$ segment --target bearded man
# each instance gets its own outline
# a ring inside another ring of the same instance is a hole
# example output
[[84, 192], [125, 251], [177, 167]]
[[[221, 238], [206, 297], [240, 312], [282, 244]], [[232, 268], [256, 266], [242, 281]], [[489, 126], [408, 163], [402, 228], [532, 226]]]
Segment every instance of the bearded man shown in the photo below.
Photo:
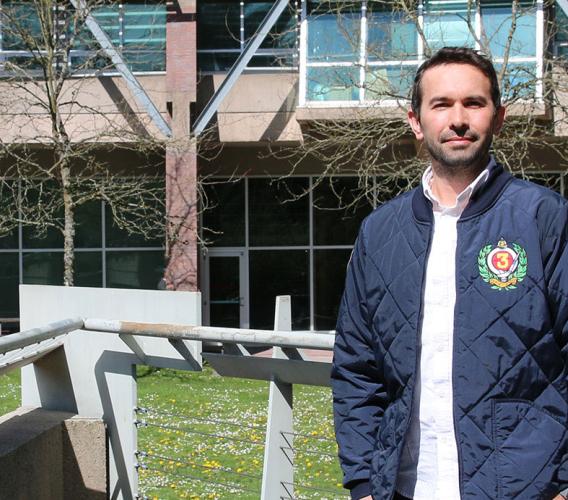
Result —
[[423, 142], [432, 160], [420, 187], [379, 207], [363, 223], [350, 262], [338, 321], [332, 376], [336, 433], [345, 483], [353, 499], [523, 499], [560, 499], [568, 484], [568, 388], [567, 384], [568, 326], [568, 208], [566, 200], [546, 188], [513, 178], [490, 154], [492, 139], [501, 130], [505, 117], [495, 70], [490, 60], [469, 48], [445, 48], [423, 63], [416, 74], [408, 119], [415, 137]]

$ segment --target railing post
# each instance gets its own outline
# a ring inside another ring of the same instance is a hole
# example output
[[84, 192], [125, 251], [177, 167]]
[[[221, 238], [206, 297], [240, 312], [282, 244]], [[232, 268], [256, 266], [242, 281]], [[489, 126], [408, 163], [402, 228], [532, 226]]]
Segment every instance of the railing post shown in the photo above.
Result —
[[[263, 470], [261, 500], [268, 500], [286, 498], [294, 499], [293, 492], [293, 389], [292, 384], [284, 383], [273, 377], [270, 382], [268, 414]], [[276, 300], [275, 319], [274, 329], [281, 331], [291, 331], [291, 296], [278, 296]], [[273, 347], [273, 358], [287, 358], [280, 347]]]

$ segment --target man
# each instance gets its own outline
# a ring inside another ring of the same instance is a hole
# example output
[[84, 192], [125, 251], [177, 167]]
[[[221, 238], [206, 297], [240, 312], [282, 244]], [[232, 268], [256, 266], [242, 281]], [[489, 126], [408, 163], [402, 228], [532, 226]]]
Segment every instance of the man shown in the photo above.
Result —
[[363, 223], [350, 262], [338, 320], [332, 379], [336, 433], [345, 484], [354, 499], [553, 499], [568, 486], [568, 398], [566, 357], [568, 353], [568, 207], [565, 199], [549, 190], [511, 177], [489, 154], [492, 137], [500, 131], [505, 116], [494, 68], [488, 59], [468, 48], [444, 48], [423, 64], [416, 74], [408, 120], [417, 139], [423, 142], [432, 160], [420, 187], [379, 207]]

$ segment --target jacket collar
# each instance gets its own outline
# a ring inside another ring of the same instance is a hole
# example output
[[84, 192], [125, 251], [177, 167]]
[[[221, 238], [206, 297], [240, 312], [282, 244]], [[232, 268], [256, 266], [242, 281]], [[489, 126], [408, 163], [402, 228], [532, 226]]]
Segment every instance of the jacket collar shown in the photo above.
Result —
[[[460, 219], [461, 220], [470, 218], [480, 214], [491, 207], [507, 184], [513, 179], [512, 175], [504, 170], [503, 166], [494, 162], [489, 168], [489, 174], [485, 183], [473, 193], [471, 198]], [[414, 192], [412, 200], [412, 208], [415, 219], [419, 222], [431, 224], [433, 221], [432, 203], [424, 194], [422, 187], [418, 187]]]

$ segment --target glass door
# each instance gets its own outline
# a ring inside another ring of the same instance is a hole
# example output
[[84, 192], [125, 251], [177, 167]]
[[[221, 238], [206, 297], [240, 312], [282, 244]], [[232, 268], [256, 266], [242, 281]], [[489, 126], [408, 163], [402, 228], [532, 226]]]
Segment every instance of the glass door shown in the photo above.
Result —
[[244, 251], [238, 251], [210, 249], [203, 256], [204, 281], [203, 285], [203, 301], [204, 325], [238, 328], [249, 328], [248, 302], [248, 275], [245, 264]]

